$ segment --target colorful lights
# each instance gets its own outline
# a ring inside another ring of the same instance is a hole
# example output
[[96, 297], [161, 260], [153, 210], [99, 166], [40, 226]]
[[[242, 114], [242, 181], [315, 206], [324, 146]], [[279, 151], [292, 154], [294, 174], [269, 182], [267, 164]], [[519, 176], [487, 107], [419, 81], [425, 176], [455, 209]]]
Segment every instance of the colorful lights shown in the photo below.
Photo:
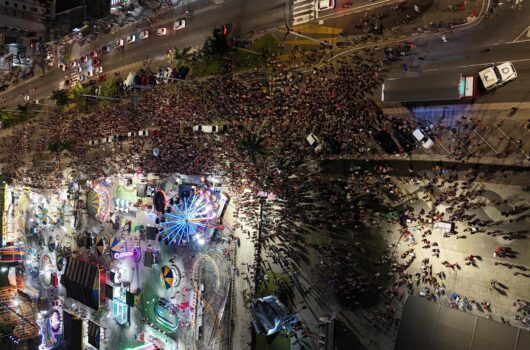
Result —
[[195, 194], [190, 198], [183, 198], [181, 203], [171, 206], [172, 212], [165, 213], [166, 221], [161, 223], [161, 232], [164, 241], [171, 245], [176, 244], [178, 245], [187, 243], [193, 240], [195, 236], [202, 234], [208, 228], [215, 217], [211, 202], [209, 197], [210, 193], [207, 191], [199, 194]]

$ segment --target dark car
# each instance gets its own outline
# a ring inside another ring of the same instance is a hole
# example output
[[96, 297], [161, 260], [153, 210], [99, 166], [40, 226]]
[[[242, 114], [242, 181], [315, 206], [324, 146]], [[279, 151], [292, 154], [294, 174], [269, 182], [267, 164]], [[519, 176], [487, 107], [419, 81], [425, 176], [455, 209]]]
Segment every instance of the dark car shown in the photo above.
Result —
[[227, 23], [227, 24], [222, 25], [214, 28], [213, 33], [214, 37], [219, 38], [228, 36], [231, 33], [232, 29], [232, 25], [231, 23]]
[[399, 152], [399, 148], [389, 134], [385, 131], [380, 131], [376, 133], [374, 133], [374, 138], [387, 154], [394, 154]]
[[415, 149], [417, 145], [417, 144], [412, 137], [410, 132], [405, 131], [402, 129], [396, 129], [394, 133], [395, 138], [397, 139], [399, 143], [405, 151], [405, 152], [409, 153]]
[[103, 46], [101, 50], [103, 54], [105, 54], [109, 52], [110, 52], [110, 48], [107, 46]]

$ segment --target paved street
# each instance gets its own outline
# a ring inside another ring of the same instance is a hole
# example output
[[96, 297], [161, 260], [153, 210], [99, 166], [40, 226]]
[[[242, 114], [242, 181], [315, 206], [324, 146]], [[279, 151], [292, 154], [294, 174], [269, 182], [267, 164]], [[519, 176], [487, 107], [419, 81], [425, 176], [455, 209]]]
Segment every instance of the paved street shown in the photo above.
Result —
[[[170, 19], [165, 19], [151, 27], [140, 28], [132, 32], [138, 32], [142, 29], [148, 29], [151, 33], [150, 38], [130, 44], [125, 44], [125, 50], [122, 54], [117, 50], [112, 50], [108, 55], [100, 55], [101, 65], [105, 71], [111, 71], [124, 66], [151, 58], [164, 57], [168, 49], [176, 47], [182, 48], [202, 45], [206, 38], [212, 35], [213, 28], [224, 23], [232, 23], [234, 27], [234, 35], [239, 36], [246, 36], [250, 31], [257, 32], [282, 26], [284, 22], [282, 10], [283, 2], [279, 0], [249, 2], [245, 0], [232, 0], [220, 5], [210, 5], [204, 8], [196, 10], [192, 19], [189, 19], [185, 29], [173, 32], [172, 28], [175, 18], [182, 16], [180, 8], [178, 12], [179, 16], [167, 14]], [[43, 77], [36, 77], [29, 81], [21, 82], [14, 88], [2, 93], [0, 97], [6, 99], [6, 106], [13, 107], [24, 102], [23, 97], [29, 93], [33, 100], [49, 96], [53, 90], [61, 88], [65, 73], [55, 69]], [[168, 36], [155, 36], [156, 29], [164, 26], [168, 28]], [[115, 38], [125, 39], [126, 33], [121, 36], [110, 35], [107, 43], [113, 47]], [[83, 54], [88, 54], [93, 46], [89, 45]], [[100, 51], [101, 45], [94, 48]], [[35, 93], [30, 91], [36, 87]], [[100, 43], [105, 41], [99, 39]], [[194, 7], [200, 4], [193, 4]]]
[[[316, 0], [224, 1], [199, 0], [191, 4], [194, 12], [183, 30], [172, 30], [174, 20], [183, 16], [183, 6], [168, 12], [150, 28], [130, 26], [82, 48], [81, 54], [148, 28], [151, 37], [99, 56], [105, 72], [137, 70], [146, 61], [162, 62], [168, 49], [200, 46], [218, 24], [233, 23], [235, 37], [255, 38], [267, 30], [275, 51], [262, 51], [262, 61], [243, 72], [229, 64], [218, 77], [128, 91], [111, 103], [68, 101], [60, 111], [4, 131], [3, 170], [19, 191], [35, 186], [36, 195], [20, 197], [18, 212], [26, 212], [26, 223], [37, 221], [41, 232], [31, 231], [26, 256], [52, 252], [50, 240], [70, 242], [74, 254], [105, 267], [113, 296], [100, 315], [87, 311], [105, 327], [104, 349], [139, 346], [138, 333], [159, 329], [158, 340], [171, 336], [172, 349], [285, 349], [300, 350], [329, 348], [381, 350], [393, 349], [406, 297], [412, 295], [526, 330], [528, 322], [530, 263], [530, 119], [530, 8], [496, 5], [494, 14], [451, 30], [445, 26], [446, 44], [429, 23], [438, 12], [449, 23], [486, 3], [470, 0], [470, 7], [461, 10], [443, 1], [421, 3], [428, 16], [409, 22], [418, 12], [409, 1], [407, 10], [387, 1], [358, 0], [349, 9], [339, 0], [334, 10], [316, 11]], [[469, 103], [381, 104], [380, 87], [385, 78], [454, 71], [472, 75], [493, 62], [513, 61], [519, 78]], [[32, 88], [31, 99], [42, 98], [60, 87], [66, 73], [54, 70], [1, 94], [8, 107], [15, 107]], [[273, 335], [256, 334], [250, 310], [253, 299], [275, 295], [285, 307], [263, 309], [254, 320]], [[75, 220], [55, 220], [61, 213], [46, 209], [45, 193], [71, 202], [68, 212]], [[388, 151], [378, 136], [386, 132], [397, 144], [399, 130], [412, 139], [411, 151]], [[415, 45], [388, 61], [384, 48], [412, 40]], [[434, 143], [425, 148], [411, 136], [416, 126], [426, 130]], [[65, 308], [79, 309], [65, 292], [66, 284], [49, 297], [65, 299]], [[32, 262], [30, 284], [39, 287], [38, 268], [46, 269]], [[377, 34], [373, 24], [391, 17], [392, 25]], [[417, 32], [411, 36], [398, 31], [401, 24]], [[74, 184], [81, 200], [74, 202], [69, 193]], [[168, 35], [154, 35], [160, 26], [168, 29]], [[221, 191], [231, 198], [224, 210]], [[219, 54], [221, 66], [233, 56]], [[285, 34], [286, 22], [292, 22], [294, 31]], [[178, 244], [166, 244], [168, 237], [178, 238]], [[98, 145], [86, 146], [89, 141], [103, 139]], [[68, 276], [52, 263], [53, 271]], [[124, 100], [134, 94], [135, 103]]]

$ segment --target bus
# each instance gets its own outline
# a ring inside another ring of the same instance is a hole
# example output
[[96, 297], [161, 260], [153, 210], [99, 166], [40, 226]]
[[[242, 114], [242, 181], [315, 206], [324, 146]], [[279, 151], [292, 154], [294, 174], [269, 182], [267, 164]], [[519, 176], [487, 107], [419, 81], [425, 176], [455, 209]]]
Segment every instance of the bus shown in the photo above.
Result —
[[446, 73], [431, 74], [413, 77], [395, 78], [390, 78], [385, 80], [382, 86], [381, 97], [381, 102], [396, 103], [420, 102], [439, 101], [453, 101], [458, 100], [473, 99], [478, 96], [478, 89], [477, 78], [473, 76], [465, 76], [459, 73]]

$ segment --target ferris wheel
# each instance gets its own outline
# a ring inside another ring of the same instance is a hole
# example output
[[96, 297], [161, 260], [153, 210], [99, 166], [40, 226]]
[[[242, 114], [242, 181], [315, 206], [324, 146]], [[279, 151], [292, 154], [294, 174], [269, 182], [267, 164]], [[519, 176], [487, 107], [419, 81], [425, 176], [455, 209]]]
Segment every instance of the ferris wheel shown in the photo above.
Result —
[[175, 244], [179, 245], [188, 243], [201, 237], [207, 228], [215, 228], [219, 226], [219, 221], [212, 202], [211, 194], [209, 190], [205, 190], [188, 197], [182, 198], [180, 202], [171, 206], [171, 211], [164, 213], [165, 221], [161, 222], [161, 233], [164, 241], [171, 245]]

